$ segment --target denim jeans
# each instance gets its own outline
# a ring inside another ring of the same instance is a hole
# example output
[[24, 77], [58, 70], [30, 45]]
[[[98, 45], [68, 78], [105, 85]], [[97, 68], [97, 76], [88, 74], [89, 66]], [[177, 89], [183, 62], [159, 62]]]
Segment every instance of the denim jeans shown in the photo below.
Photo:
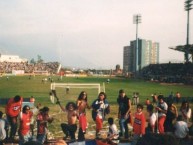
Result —
[[25, 135], [23, 135], [19, 134], [19, 145], [25, 144], [24, 143], [32, 140], [32, 135], [31, 137], [30, 132], [29, 132]]
[[120, 136], [125, 136], [123, 137], [128, 138], [128, 128], [127, 123], [128, 123], [126, 119], [123, 117], [121, 117], [119, 121], [120, 129]]

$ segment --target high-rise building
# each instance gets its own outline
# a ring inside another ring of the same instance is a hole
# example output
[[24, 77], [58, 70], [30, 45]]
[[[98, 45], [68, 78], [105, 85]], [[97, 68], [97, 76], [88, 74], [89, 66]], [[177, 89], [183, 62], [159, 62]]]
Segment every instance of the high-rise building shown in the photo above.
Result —
[[[146, 66], [150, 64], [155, 64], [159, 63], [159, 43], [155, 42], [150, 41], [152, 40], [138, 39], [138, 66], [139, 70]], [[136, 40], [132, 41], [130, 41], [130, 46], [125, 46], [123, 49], [123, 72], [125, 73], [132, 72], [132, 73], [136, 72]]]

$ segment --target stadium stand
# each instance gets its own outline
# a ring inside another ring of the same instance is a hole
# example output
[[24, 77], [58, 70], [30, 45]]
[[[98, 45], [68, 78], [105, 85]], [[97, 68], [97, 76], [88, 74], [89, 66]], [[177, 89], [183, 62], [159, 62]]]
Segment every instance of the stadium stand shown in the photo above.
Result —
[[191, 63], [184, 63], [186, 64], [180, 63], [166, 63], [162, 64], [151, 64], [145, 67], [141, 70], [141, 77], [145, 79], [145, 80], [149, 80], [161, 82], [166, 83], [180, 83], [189, 84], [193, 84], [193, 64]]
[[57, 73], [58, 70], [60, 66], [60, 63], [58, 62], [53, 62], [41, 63], [31, 64], [27, 62], [0, 62], [0, 73], [12, 73], [13, 70], [24, 70], [24, 73], [33, 73], [35, 71], [48, 71], [50, 73]]

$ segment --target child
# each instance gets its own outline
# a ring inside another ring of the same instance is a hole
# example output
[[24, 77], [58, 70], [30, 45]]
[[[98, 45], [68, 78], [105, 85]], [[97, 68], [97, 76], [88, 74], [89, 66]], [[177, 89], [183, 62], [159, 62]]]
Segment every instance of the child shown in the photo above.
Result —
[[27, 105], [25, 105], [22, 110], [22, 111], [19, 116], [20, 124], [19, 130], [18, 132], [20, 141], [19, 139], [19, 145], [21, 145], [26, 142], [28, 142], [31, 138], [32, 140], [32, 137], [30, 133], [30, 124], [31, 118], [33, 114], [30, 110], [30, 107]]
[[78, 140], [81, 141], [85, 140], [84, 134], [85, 134], [87, 126], [86, 112], [86, 108], [90, 109], [90, 107], [87, 101], [87, 95], [85, 91], [82, 91], [79, 95], [78, 99], [77, 100], [77, 105], [79, 113], [79, 127]]
[[145, 134], [145, 127], [146, 121], [144, 113], [142, 112], [143, 108], [143, 105], [142, 104], [138, 104], [137, 107], [137, 112], [136, 112], [134, 117], [135, 119], [134, 118], [133, 130], [134, 134], [133, 139], [134, 139], [132, 143], [132, 145], [134, 145], [138, 142], [137, 141], [139, 138], [140, 137]]
[[62, 110], [67, 112], [67, 116], [68, 124], [64, 123], [61, 124], [61, 127], [63, 131], [66, 136], [65, 135], [64, 139], [67, 139], [69, 135], [71, 137], [71, 141], [75, 141], [76, 140], [75, 135], [75, 133], [77, 129], [77, 123], [76, 125], [77, 117], [77, 105], [73, 102], [71, 102], [67, 103], [66, 107], [64, 109], [61, 105], [59, 101], [56, 103], [58, 103]]
[[4, 112], [0, 111], [0, 145], [3, 145], [3, 141], [6, 137], [5, 123], [5, 120], [1, 117], [3, 117], [3, 113]]
[[108, 138], [109, 140], [116, 139], [118, 139], [119, 135], [119, 132], [117, 128], [116, 124], [114, 124], [114, 121], [112, 117], [109, 117], [108, 120], [108, 122], [110, 126], [109, 125]]
[[105, 115], [109, 113], [110, 112], [110, 108], [108, 103], [106, 99], [106, 94], [104, 92], [100, 92], [98, 96], [98, 100], [97, 98], [92, 104], [92, 109], [93, 107], [92, 113], [92, 117], [93, 119], [96, 123], [96, 138], [98, 138], [100, 134], [99, 133], [102, 128], [103, 124], [103, 121], [105, 117]]
[[38, 141], [43, 144], [46, 138], [47, 130], [47, 126], [48, 124], [46, 123], [50, 123], [54, 120], [53, 119], [52, 117], [49, 117], [49, 108], [47, 107], [42, 107], [44, 108], [40, 109], [40, 111], [38, 115], [37, 116], [37, 141]]

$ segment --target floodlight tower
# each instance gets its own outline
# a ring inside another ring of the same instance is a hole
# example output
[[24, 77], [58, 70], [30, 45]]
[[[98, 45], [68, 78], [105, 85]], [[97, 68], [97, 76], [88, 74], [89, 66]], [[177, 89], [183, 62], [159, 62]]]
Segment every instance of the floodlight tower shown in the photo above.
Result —
[[191, 7], [193, 4], [190, 2], [193, 2], [193, 0], [185, 0], [184, 5], [185, 3], [185, 11], [187, 11], [187, 33], [186, 44], [184, 58], [185, 56], [185, 61], [188, 62], [189, 60], [189, 54], [188, 56], [189, 52], [188, 51], [190, 46], [189, 43], [189, 17], [190, 13], [189, 15], [191, 9], [193, 8]]
[[141, 23], [141, 15], [139, 14], [137, 14], [133, 16], [133, 23], [136, 24], [136, 62], [135, 71], [136, 73], [139, 69], [139, 64], [138, 51], [138, 24]]

